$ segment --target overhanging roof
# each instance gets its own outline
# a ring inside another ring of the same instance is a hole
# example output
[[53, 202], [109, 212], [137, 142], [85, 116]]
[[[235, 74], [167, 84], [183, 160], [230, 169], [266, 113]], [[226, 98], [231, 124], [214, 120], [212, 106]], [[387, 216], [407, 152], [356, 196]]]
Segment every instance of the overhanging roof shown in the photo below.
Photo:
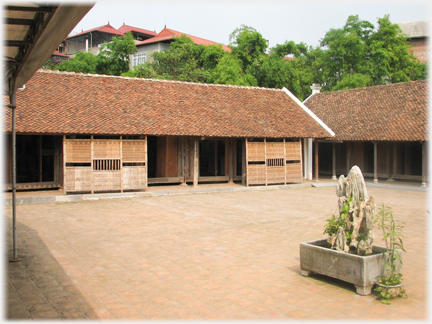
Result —
[[14, 81], [17, 88], [22, 87], [51, 55], [61, 42], [66, 38], [68, 34], [93, 6], [95, 4], [79, 4], [81, 5], [41, 3], [39, 4], [31, 3], [21, 3], [5, 5], [3, 9], [4, 18], [3, 22], [4, 30], [4, 62], [5, 90], [8, 94]]

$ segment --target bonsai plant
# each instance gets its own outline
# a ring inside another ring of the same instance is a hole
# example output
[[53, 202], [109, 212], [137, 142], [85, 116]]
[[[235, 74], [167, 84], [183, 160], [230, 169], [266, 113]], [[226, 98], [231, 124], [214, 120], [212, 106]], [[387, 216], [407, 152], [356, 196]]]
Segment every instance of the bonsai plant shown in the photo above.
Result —
[[400, 272], [403, 264], [401, 251], [406, 252], [403, 245], [403, 238], [402, 231], [406, 225], [402, 222], [394, 219], [394, 214], [391, 208], [383, 204], [378, 207], [377, 217], [375, 221], [378, 225], [378, 228], [382, 230], [383, 234], [383, 240], [386, 244], [385, 260], [384, 273], [378, 277], [377, 286], [374, 290], [378, 293], [383, 303], [391, 304], [391, 299], [405, 295], [406, 297], [406, 293], [402, 286], [403, 274]]

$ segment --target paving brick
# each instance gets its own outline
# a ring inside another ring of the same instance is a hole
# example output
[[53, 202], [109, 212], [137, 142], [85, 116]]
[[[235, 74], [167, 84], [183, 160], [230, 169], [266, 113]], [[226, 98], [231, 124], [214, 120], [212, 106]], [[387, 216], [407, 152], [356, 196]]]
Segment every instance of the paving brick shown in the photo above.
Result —
[[[33, 319], [207, 320], [379, 320], [384, 318], [391, 320], [423, 320], [427, 318], [427, 251], [423, 248], [427, 237], [427, 192], [368, 187], [369, 194], [391, 206], [399, 219], [406, 223], [405, 234], [404, 274], [409, 297], [395, 300], [391, 306], [383, 305], [374, 295], [364, 296], [356, 295], [354, 285], [320, 275], [305, 277], [300, 276], [299, 243], [324, 237], [322, 230], [328, 215], [338, 204], [333, 187], [317, 187], [243, 191], [202, 194], [143, 197], [18, 206], [18, 251], [21, 262], [7, 264], [7, 318]], [[8, 254], [11, 246], [11, 207], [5, 206]], [[380, 244], [382, 234], [375, 231], [375, 243]]]

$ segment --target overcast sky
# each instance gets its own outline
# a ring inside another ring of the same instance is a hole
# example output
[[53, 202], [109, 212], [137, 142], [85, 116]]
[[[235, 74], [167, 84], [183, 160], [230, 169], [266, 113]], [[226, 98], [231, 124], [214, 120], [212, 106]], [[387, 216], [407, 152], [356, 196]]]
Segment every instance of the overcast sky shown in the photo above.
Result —
[[236, 0], [228, 1], [224, 0], [216, 1], [170, 1], [166, 0], [138, 1], [125, 0], [121, 1], [102, 0], [97, 2], [87, 15], [81, 20], [71, 34], [97, 27], [110, 23], [114, 28], [119, 28], [124, 22], [128, 25], [158, 32], [164, 28], [165, 24], [169, 28], [189, 34], [224, 44], [229, 44], [229, 35], [237, 28], [243, 24], [254, 28], [261, 33], [264, 38], [268, 40], [270, 47], [292, 40], [297, 43], [304, 42], [308, 45], [317, 46], [327, 31], [333, 28], [342, 28], [350, 15], [359, 15], [360, 20], [366, 20], [377, 26], [377, 19], [389, 14], [392, 22], [399, 22], [429, 20], [431, 7], [426, 0], [416, 0], [404, 1], [398, 0], [328, 1], [306, 0], [300, 2], [291, 0], [279, 1], [275, 0], [259, 1], [254, 0], [244, 1]]

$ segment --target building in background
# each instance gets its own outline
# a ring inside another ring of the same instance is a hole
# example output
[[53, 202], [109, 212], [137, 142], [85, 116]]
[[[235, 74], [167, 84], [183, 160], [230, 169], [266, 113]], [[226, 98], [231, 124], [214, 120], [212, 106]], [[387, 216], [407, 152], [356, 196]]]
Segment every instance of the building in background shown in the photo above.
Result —
[[428, 62], [429, 52], [428, 40], [429, 34], [428, 29], [428, 25], [427, 21], [416, 21], [412, 22], [405, 22], [397, 23], [402, 30], [402, 32], [408, 36], [410, 45], [413, 47], [412, 50], [414, 55], [423, 63]]

